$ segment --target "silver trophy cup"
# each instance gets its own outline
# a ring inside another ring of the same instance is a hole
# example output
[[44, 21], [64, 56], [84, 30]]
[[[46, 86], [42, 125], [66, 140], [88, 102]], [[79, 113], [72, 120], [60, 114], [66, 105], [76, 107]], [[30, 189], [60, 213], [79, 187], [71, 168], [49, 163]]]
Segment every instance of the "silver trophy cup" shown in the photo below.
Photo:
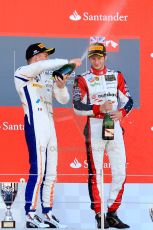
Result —
[[5, 218], [4, 219], [1, 223], [1, 227], [4, 228], [15, 228], [15, 221], [13, 219], [12, 215], [11, 210], [10, 210], [13, 203], [17, 194], [18, 188], [18, 183], [1, 183], [0, 187], [1, 193], [1, 195], [6, 206], [7, 210], [5, 214]]

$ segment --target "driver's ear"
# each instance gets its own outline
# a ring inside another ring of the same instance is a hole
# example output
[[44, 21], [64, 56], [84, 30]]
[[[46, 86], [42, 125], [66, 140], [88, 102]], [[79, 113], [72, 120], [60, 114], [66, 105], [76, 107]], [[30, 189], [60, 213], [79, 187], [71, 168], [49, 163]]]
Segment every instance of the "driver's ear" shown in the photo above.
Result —
[[107, 60], [107, 56], [105, 56], [105, 62]]
[[35, 62], [39, 61], [39, 59], [37, 55], [34, 55], [33, 57]]

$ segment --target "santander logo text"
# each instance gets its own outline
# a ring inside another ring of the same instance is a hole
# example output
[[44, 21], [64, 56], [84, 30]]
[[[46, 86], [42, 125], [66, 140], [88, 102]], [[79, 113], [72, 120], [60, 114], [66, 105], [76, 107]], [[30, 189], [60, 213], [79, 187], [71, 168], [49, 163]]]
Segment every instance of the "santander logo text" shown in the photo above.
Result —
[[[75, 157], [74, 161], [69, 164], [70, 167], [74, 169], [78, 169], [83, 168], [87, 169], [88, 168], [88, 164], [87, 160], [84, 160], [84, 161], [80, 163], [76, 157]], [[108, 162], [104, 162], [103, 164], [103, 168], [111, 168], [111, 164]]]
[[75, 9], [72, 14], [69, 17], [70, 20], [75, 21], [83, 20], [84, 21], [95, 21], [112, 22], [127, 22], [128, 18], [128, 15], [122, 15], [118, 12], [117, 12], [113, 14], [91, 14], [88, 12], [84, 12], [81, 16]]

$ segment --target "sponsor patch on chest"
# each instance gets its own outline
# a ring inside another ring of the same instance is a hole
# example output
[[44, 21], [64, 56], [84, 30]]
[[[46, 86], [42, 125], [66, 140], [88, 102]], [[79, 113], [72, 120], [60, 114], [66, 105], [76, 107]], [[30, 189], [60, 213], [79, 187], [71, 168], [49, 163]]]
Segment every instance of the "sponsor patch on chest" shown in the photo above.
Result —
[[32, 83], [32, 87], [39, 88], [43, 88], [43, 86], [37, 83]]
[[105, 75], [105, 80], [108, 81], [115, 81], [116, 80], [115, 75]]

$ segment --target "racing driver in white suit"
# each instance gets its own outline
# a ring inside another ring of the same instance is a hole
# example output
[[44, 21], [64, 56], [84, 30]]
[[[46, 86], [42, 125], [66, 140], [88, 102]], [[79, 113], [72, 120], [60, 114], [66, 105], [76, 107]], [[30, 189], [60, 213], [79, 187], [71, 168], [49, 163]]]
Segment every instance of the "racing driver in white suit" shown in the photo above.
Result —
[[[43, 43], [36, 43], [29, 46], [26, 51], [26, 58], [28, 65], [18, 68], [15, 73], [14, 77], [16, 89], [20, 97], [24, 111], [25, 117], [25, 135], [29, 153], [30, 173], [25, 192], [25, 210], [27, 219], [26, 223], [26, 227], [31, 228], [43, 228], [47, 227], [56, 228], [66, 228], [66, 226], [59, 223], [59, 222], [55, 217], [52, 212], [54, 193], [54, 187], [57, 171], [57, 144], [56, 135], [53, 118], [52, 103], [52, 97], [54, 96], [59, 103], [64, 104], [68, 102], [70, 97], [67, 89], [65, 85], [68, 76], [65, 76], [63, 80], [57, 77], [53, 80], [50, 72], [68, 63], [67, 59], [48, 59], [48, 55], [54, 53], [55, 49], [51, 48], [47, 49]], [[42, 213], [45, 215], [43, 221], [36, 213], [36, 209], [39, 192], [40, 190], [40, 194], [42, 209]], [[69, 63], [75, 63], [77, 66], [82, 65], [80, 59], [72, 59]]]

